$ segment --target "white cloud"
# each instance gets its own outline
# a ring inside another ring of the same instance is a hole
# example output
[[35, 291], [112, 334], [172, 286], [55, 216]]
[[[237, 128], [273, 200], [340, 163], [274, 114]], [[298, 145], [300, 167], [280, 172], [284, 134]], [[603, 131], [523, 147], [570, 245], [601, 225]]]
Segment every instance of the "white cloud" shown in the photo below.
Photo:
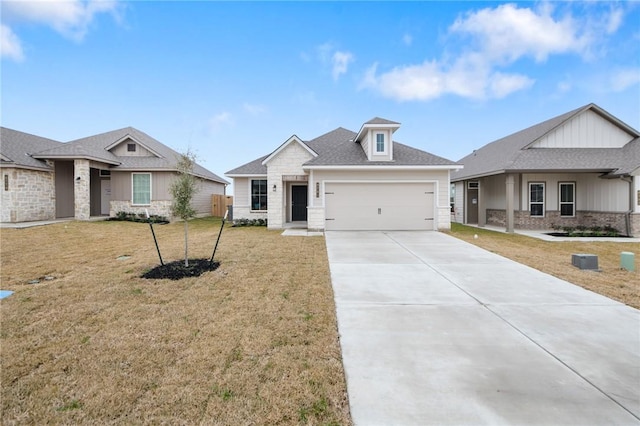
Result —
[[349, 63], [353, 62], [353, 56], [350, 52], [346, 52], [336, 51], [332, 57], [332, 63], [333, 67], [332, 72], [333, 79], [336, 80], [339, 78], [341, 74], [345, 74], [347, 72]]
[[9, 56], [4, 53], [4, 44], [7, 40], [11, 43], [6, 46], [20, 46], [20, 41], [14, 30], [7, 25], [8, 21], [15, 27], [16, 23], [26, 22], [49, 26], [65, 37], [80, 43], [86, 35], [96, 15], [103, 13], [111, 13], [116, 17], [120, 6], [116, 0], [91, 0], [87, 1], [79, 0], [39, 0], [37, 1], [8, 1], [2, 3], [3, 25], [2, 33], [3, 47], [3, 56], [10, 57], [17, 61], [24, 56]]
[[610, 83], [611, 89], [615, 92], [621, 92], [631, 87], [640, 83], [640, 68], [633, 68], [627, 69], [618, 70], [613, 73], [610, 78]]
[[[530, 58], [537, 62], [545, 62], [551, 55], [568, 54], [580, 55], [584, 59], [591, 59], [590, 49], [621, 26], [623, 15], [619, 9], [611, 9], [608, 13], [582, 16], [579, 20], [568, 14], [556, 13], [550, 3], [543, 3], [534, 8], [523, 7], [513, 4], [502, 4], [492, 8], [485, 8], [460, 16], [449, 28], [449, 39], [454, 37], [459, 53], [453, 54], [447, 49], [448, 54], [440, 59], [427, 59], [419, 64], [408, 64], [397, 66], [387, 71], [379, 71], [376, 63], [366, 71], [360, 87], [375, 90], [385, 97], [401, 101], [427, 101], [449, 94], [472, 99], [483, 99], [502, 98], [516, 92], [529, 89], [535, 84], [535, 80], [526, 75], [508, 70], [515, 62], [524, 58]], [[635, 81], [633, 75], [622, 74], [617, 77], [617, 87], [625, 87]]]
[[479, 45], [479, 49], [492, 60], [512, 62], [526, 55], [531, 56], [537, 61], [545, 61], [550, 54], [570, 52], [583, 52], [590, 39], [581, 33], [580, 23], [568, 16], [556, 20], [551, 16], [552, 8], [544, 7], [536, 11], [529, 8], [519, 8], [513, 4], [505, 4], [492, 9], [486, 8], [456, 20], [450, 28], [451, 33], [471, 34]]
[[13, 60], [18, 62], [23, 60], [24, 56], [22, 46], [20, 41], [13, 31], [7, 26], [3, 24], [0, 24], [0, 53], [1, 57], [5, 57]]
[[[351, 52], [338, 50], [332, 43], [328, 42], [316, 47], [316, 52], [318, 60], [326, 67], [330, 67], [332, 76], [334, 80], [338, 80], [340, 76], [348, 71], [349, 64], [354, 61], [354, 56]], [[304, 55], [301, 59], [305, 60]]]
[[208, 123], [210, 131], [213, 133], [215, 133], [226, 127], [232, 127], [235, 123], [232, 114], [226, 111], [219, 113], [210, 118]]

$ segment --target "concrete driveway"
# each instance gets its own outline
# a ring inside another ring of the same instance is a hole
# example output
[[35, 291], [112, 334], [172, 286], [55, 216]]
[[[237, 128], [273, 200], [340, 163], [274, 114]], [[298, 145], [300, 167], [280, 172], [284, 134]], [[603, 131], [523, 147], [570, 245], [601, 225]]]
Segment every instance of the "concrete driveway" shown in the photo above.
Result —
[[[614, 425], [640, 424], [640, 311], [438, 232], [337, 232], [326, 232], [326, 241], [337, 310], [338, 324], [352, 416], [356, 425], [498, 425]], [[572, 267], [568, 255], [567, 268]]]

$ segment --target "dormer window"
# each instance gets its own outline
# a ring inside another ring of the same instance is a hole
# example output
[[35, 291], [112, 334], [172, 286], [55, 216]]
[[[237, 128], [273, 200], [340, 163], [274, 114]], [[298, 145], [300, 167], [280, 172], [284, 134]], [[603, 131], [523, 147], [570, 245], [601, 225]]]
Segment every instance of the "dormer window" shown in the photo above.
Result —
[[136, 144], [134, 143], [128, 143], [127, 146], [127, 151], [130, 152], [136, 152]]
[[377, 133], [376, 136], [376, 153], [385, 153], [385, 138], [383, 133]]

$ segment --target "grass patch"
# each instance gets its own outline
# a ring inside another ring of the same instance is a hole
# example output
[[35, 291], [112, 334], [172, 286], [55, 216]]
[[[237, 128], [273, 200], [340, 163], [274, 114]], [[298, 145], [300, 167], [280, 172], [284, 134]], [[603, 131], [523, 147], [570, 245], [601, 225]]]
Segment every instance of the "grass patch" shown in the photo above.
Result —
[[[510, 259], [534, 268], [615, 300], [640, 309], [640, 275], [636, 272], [631, 272], [620, 269], [620, 253], [624, 251], [633, 252], [640, 256], [639, 243], [628, 242], [546, 241], [518, 234], [508, 234], [454, 223], [449, 233], [453, 236]], [[577, 253], [597, 254], [600, 272], [581, 270], [571, 265], [571, 255]]]
[[[302, 406], [307, 424], [351, 424], [324, 238], [286, 237], [262, 227], [229, 227], [224, 230], [216, 256], [220, 268], [177, 281], [167, 279], [147, 280], [139, 276], [159, 263], [148, 225], [131, 222], [67, 222], [35, 228], [0, 230], [2, 249], [0, 276], [3, 288], [16, 293], [0, 301], [2, 332], [0, 336], [1, 424], [299, 424]], [[190, 256], [209, 259], [220, 227], [220, 220], [208, 218], [189, 222]], [[163, 225], [155, 229], [164, 260], [180, 260], [183, 255], [183, 223]], [[55, 276], [54, 280], [27, 285], [28, 280], [47, 275]], [[117, 260], [125, 252], [131, 258]]]

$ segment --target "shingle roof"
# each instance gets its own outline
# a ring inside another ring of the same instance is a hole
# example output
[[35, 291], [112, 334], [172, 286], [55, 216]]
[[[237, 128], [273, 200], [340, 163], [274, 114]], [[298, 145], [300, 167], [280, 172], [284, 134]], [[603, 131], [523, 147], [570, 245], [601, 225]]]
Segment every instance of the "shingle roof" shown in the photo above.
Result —
[[374, 117], [374, 118], [364, 123], [365, 125], [370, 124], [383, 124], [400, 125], [400, 123], [386, 119], [378, 117]]
[[623, 162], [623, 149], [632, 149], [627, 147], [621, 148], [527, 148], [533, 143], [568, 120], [586, 110], [591, 109], [615, 122], [626, 130], [639, 136], [636, 131], [618, 120], [594, 104], [589, 104], [530, 127], [490, 143], [462, 158], [459, 162], [463, 164], [465, 168], [453, 172], [450, 180], [455, 181], [511, 171], [527, 170], [544, 171], [558, 171], [562, 170], [585, 171], [614, 171], [621, 167]]
[[1, 126], [0, 131], [0, 153], [2, 156], [1, 165], [13, 166], [50, 171], [53, 169], [43, 161], [34, 158], [29, 155], [42, 150], [53, 148], [64, 144], [60, 142], [7, 128]]
[[[365, 153], [359, 143], [353, 141], [356, 135], [353, 131], [341, 127], [320, 136], [304, 143], [319, 155], [305, 163], [304, 167], [327, 166], [386, 166], [390, 167], [399, 166], [441, 166], [456, 165], [455, 162], [397, 142], [393, 146], [393, 161], [382, 161], [376, 162], [368, 161]], [[240, 175], [267, 175], [267, 169], [261, 162], [269, 156], [267, 155], [227, 172], [227, 176]], [[396, 123], [384, 120], [388, 123]]]
[[[143, 132], [132, 127], [124, 128], [88, 137], [75, 140], [47, 150], [39, 152], [34, 156], [38, 158], [87, 158], [113, 165], [113, 170], [125, 170], [129, 171], [142, 170], [176, 170], [176, 164], [180, 156], [177, 152]], [[117, 142], [131, 138], [161, 157], [123, 156], [116, 156], [107, 150]], [[197, 163], [194, 167], [194, 175], [218, 182], [227, 184], [228, 182]]]

